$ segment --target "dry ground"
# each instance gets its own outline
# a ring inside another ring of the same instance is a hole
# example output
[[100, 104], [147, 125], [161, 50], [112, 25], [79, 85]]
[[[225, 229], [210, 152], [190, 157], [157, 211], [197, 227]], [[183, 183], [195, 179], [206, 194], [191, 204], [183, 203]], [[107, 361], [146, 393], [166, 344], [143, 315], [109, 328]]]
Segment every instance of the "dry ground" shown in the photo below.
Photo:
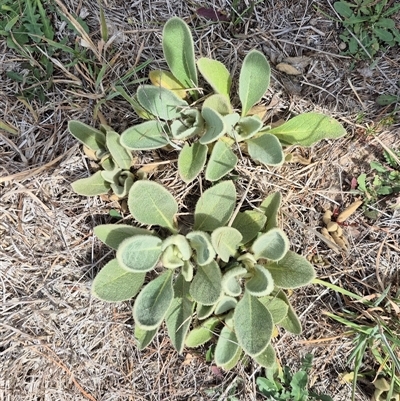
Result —
[[[6, 71], [20, 68], [21, 58], [7, 49], [4, 39], [0, 39], [0, 119], [17, 128], [17, 136], [0, 131], [0, 400], [14, 401], [81, 400], [227, 400], [230, 394], [241, 400], [263, 399], [257, 392], [255, 378], [263, 372], [255, 364], [243, 362], [230, 373], [220, 372], [205, 362], [202, 352], [184, 351], [183, 355], [176, 355], [163, 331], [145, 352], [138, 352], [135, 347], [130, 302], [107, 304], [91, 298], [90, 289], [92, 278], [112, 255], [93, 235], [93, 226], [110, 221], [109, 210], [119, 206], [105, 199], [79, 197], [71, 191], [70, 182], [87, 175], [90, 168], [79, 147], [66, 130], [68, 120], [75, 118], [94, 125], [93, 110], [110, 83], [134, 65], [153, 58], [150, 68], [165, 67], [160, 44], [162, 25], [170, 17], [177, 14], [191, 24], [198, 54], [219, 59], [237, 76], [243, 56], [252, 48], [262, 50], [271, 60], [273, 79], [263, 101], [270, 105], [270, 121], [306, 111], [320, 111], [336, 117], [346, 126], [349, 135], [338, 141], [325, 141], [309, 149], [293, 148], [294, 152], [313, 159], [311, 165], [289, 164], [280, 169], [265, 169], [242, 159], [239, 169], [243, 177], [237, 182], [240, 193], [254, 177], [247, 201], [255, 204], [271, 191], [279, 190], [283, 193], [282, 225], [292, 242], [292, 249], [306, 256], [320, 254], [329, 263], [316, 268], [318, 276], [361, 295], [380, 291], [377, 274], [384, 283], [398, 289], [400, 258], [399, 212], [389, 208], [395, 199], [373, 205], [380, 211], [377, 221], [366, 220], [361, 211], [351, 217], [356, 226], [346, 229], [352, 250], [347, 254], [330, 251], [315, 233], [321, 226], [323, 207], [344, 207], [358, 197], [350, 193], [351, 178], [369, 170], [367, 161], [382, 154], [381, 143], [399, 146], [400, 124], [392, 106], [379, 108], [374, 101], [381, 93], [396, 93], [400, 67], [399, 48], [377, 54], [375, 67], [370, 70], [368, 61], [352, 64], [353, 60], [339, 55], [339, 25], [316, 10], [316, 6], [333, 17], [330, 1], [301, 0], [297, 1], [271, 0], [259, 2], [251, 15], [234, 27], [211, 22], [194, 14], [198, 7], [213, 7], [229, 13], [231, 2], [222, 0], [186, 1], [140, 1], [104, 0], [105, 13], [113, 40], [105, 56], [114, 65], [106, 75], [101, 86], [96, 89], [83, 68], [71, 70], [81, 81], [80, 87], [62, 82], [69, 78], [62, 69], [55, 67], [57, 82], [48, 94], [48, 102], [42, 105], [32, 100], [29, 108], [16, 98], [19, 85], [5, 77]], [[350, 399], [350, 385], [340, 382], [351, 349], [351, 339], [343, 336], [345, 329], [322, 315], [324, 310], [339, 311], [346, 301], [341, 295], [315, 285], [294, 292], [293, 300], [304, 324], [304, 333], [297, 337], [281, 333], [274, 343], [281, 363], [295, 367], [306, 351], [315, 355], [311, 379], [316, 389], [331, 394], [335, 401]], [[116, 98], [102, 106], [101, 111], [110, 125], [120, 131], [138, 120], [124, 100]], [[61, 3], [70, 11], [83, 16], [91, 28], [91, 38], [96, 45], [99, 40], [98, 6], [95, 1], [65, 0]], [[299, 78], [291, 78], [273, 67], [285, 56], [311, 56], [311, 62]], [[159, 169], [153, 177], [174, 190], [184, 206], [187, 189], [181, 185], [173, 168]], [[367, 400], [371, 390], [364, 384], [358, 389], [357, 400]], [[160, 152], [153, 156], [171, 161], [177, 155]], [[390, 115], [394, 119], [389, 127], [379, 123]], [[375, 127], [376, 137], [367, 136], [366, 129]], [[61, 35], [61, 23], [53, 18]]]

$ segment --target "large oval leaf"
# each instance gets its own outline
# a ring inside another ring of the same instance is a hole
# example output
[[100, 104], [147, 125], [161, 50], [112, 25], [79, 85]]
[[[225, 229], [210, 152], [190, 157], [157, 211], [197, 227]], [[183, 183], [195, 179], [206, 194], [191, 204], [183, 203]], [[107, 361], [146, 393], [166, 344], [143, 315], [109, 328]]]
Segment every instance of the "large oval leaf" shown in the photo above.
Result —
[[133, 217], [142, 224], [157, 225], [168, 228], [170, 231], [175, 232], [176, 230], [174, 226], [174, 217], [178, 210], [178, 204], [170, 192], [161, 185], [155, 182], [142, 180], [134, 183], [129, 191], [128, 202], [129, 209]]
[[105, 224], [94, 227], [94, 234], [104, 243], [110, 247], [116, 250], [121, 242], [127, 238], [132, 237], [136, 235], [150, 235], [153, 233], [148, 230], [124, 224]]
[[196, 204], [195, 213], [194, 229], [204, 231], [212, 231], [217, 228], [225, 225], [229, 220], [233, 212], [236, 202], [236, 190], [232, 181], [223, 181], [208, 189], [204, 192]]
[[121, 169], [125, 170], [129, 170], [131, 165], [132, 159], [132, 154], [125, 147], [121, 145], [120, 140], [120, 136], [117, 132], [113, 131], [107, 131], [106, 140], [107, 146], [110, 153], [114, 161]]
[[218, 265], [214, 260], [210, 264], [203, 266], [198, 266], [196, 273], [190, 286], [190, 294], [195, 301], [207, 306], [210, 305], [214, 305], [219, 299], [222, 293], [222, 288], [221, 283], [222, 275], [220, 269]]
[[278, 166], [284, 164], [284, 154], [282, 148], [282, 146], [275, 136], [268, 133], [265, 133], [257, 137], [250, 139], [246, 141], [248, 148], [248, 152], [252, 159], [266, 165]]
[[239, 82], [239, 96], [242, 106], [242, 117], [246, 115], [253, 105], [260, 101], [260, 100], [268, 88], [270, 81], [270, 66], [265, 56], [260, 52], [256, 50], [251, 50], [244, 59], [240, 73]]
[[173, 275], [172, 270], [168, 270], [145, 286], [139, 294], [135, 302], [133, 309], [133, 316], [136, 324], [138, 324], [142, 329], [149, 330], [157, 328], [163, 320], [173, 300], [174, 292], [172, 282]]
[[270, 134], [276, 135], [278, 139], [286, 144], [298, 144], [304, 146], [310, 146], [323, 139], [338, 138], [345, 135], [346, 131], [340, 123], [331, 117], [322, 114], [310, 112], [312, 113], [306, 113], [296, 116], [285, 123], [269, 131]]
[[87, 196], [92, 196], [104, 194], [108, 193], [110, 189], [110, 183], [104, 180], [102, 176], [102, 171], [98, 171], [90, 176], [86, 178], [80, 179], [72, 183], [71, 186], [72, 188], [77, 194]]
[[286, 254], [289, 248], [290, 243], [286, 235], [280, 228], [275, 228], [270, 230], [266, 233], [257, 238], [254, 242], [251, 249], [253, 253], [256, 260], [261, 258], [266, 259], [277, 261], [282, 259]]
[[[202, 107], [204, 108], [208, 108], [212, 109], [217, 112], [222, 116], [223, 116], [225, 124], [229, 124], [229, 122], [233, 120], [229, 118], [227, 120], [225, 119], [226, 115], [230, 115], [232, 112], [232, 106], [231, 106], [229, 98], [221, 94], [213, 94], [205, 99], [205, 100]], [[225, 125], [226, 128], [230, 127], [229, 125]]]
[[185, 101], [180, 98], [173, 92], [165, 88], [151, 85], [143, 85], [138, 88], [136, 96], [141, 106], [155, 116], [163, 120], [171, 120], [179, 117], [183, 107], [188, 105]]
[[164, 128], [164, 124], [156, 120], [152, 120], [130, 127], [121, 134], [120, 143], [126, 148], [132, 150], [147, 150], [161, 148], [165, 146], [170, 142]]
[[269, 343], [272, 335], [273, 327], [273, 321], [270, 313], [258, 299], [245, 291], [243, 298], [237, 303], [233, 317], [235, 331], [239, 343], [247, 354], [253, 357], [259, 355], [265, 350]]
[[198, 83], [194, 52], [194, 48], [192, 36], [188, 26], [183, 20], [177, 17], [173, 17], [166, 22], [163, 30], [162, 45], [165, 58], [170, 69], [174, 76], [187, 88], [197, 87]]
[[113, 259], [104, 266], [96, 276], [92, 285], [92, 294], [99, 299], [109, 302], [117, 302], [131, 299], [138, 293], [144, 282], [145, 277], [145, 273], [131, 273], [120, 267], [117, 259]]
[[282, 259], [276, 262], [271, 262], [265, 265], [265, 266], [270, 272], [274, 280], [276, 286], [287, 289], [297, 288], [305, 285], [311, 282], [315, 277], [315, 272], [313, 266], [303, 257], [289, 250]]
[[179, 275], [174, 286], [174, 298], [169, 308], [165, 318], [166, 323], [169, 336], [173, 345], [178, 352], [178, 353], [182, 353], [184, 346], [185, 338], [191, 322], [194, 303], [189, 298], [189, 289], [190, 283], [187, 282], [182, 275]]
[[72, 120], [68, 122], [68, 128], [71, 134], [80, 142], [86, 146], [90, 149], [96, 152], [103, 152], [106, 147], [106, 138], [103, 132], [92, 127], [79, 121]]
[[174, 92], [178, 97], [182, 99], [186, 97], [186, 92], [185, 88], [174, 76], [171, 72], [162, 70], [154, 70], [149, 72], [149, 78], [154, 86], [160, 86], [170, 90]]
[[137, 236], [127, 238], [119, 245], [116, 256], [120, 266], [130, 272], [146, 272], [152, 270], [156, 265], [161, 255], [162, 250], [161, 249], [162, 240], [156, 236], [146, 235], [135, 235]]
[[212, 244], [217, 254], [223, 262], [228, 262], [231, 256], [234, 256], [237, 251], [238, 246], [242, 239], [242, 236], [239, 231], [234, 228], [230, 227], [220, 227], [212, 232], [211, 237]]
[[229, 98], [230, 89], [232, 80], [230, 74], [225, 65], [220, 62], [219, 61], [207, 58], [201, 58], [196, 62], [200, 72], [216, 93], [224, 95]]
[[184, 182], [189, 183], [195, 179], [203, 169], [206, 162], [207, 156], [208, 147], [198, 142], [196, 142], [190, 145], [186, 142], [179, 154], [178, 159], [178, 169], [180, 176]]
[[205, 178], [210, 181], [218, 181], [235, 168], [238, 160], [237, 156], [234, 153], [229, 145], [220, 139], [214, 146], [209, 160], [207, 166], [205, 173]]

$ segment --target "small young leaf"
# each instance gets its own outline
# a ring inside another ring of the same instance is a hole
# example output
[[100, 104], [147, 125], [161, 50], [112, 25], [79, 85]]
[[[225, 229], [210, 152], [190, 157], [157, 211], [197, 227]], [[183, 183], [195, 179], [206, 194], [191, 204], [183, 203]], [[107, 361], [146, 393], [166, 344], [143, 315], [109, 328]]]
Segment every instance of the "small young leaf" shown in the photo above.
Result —
[[195, 179], [203, 169], [206, 162], [207, 156], [208, 147], [198, 142], [196, 142], [190, 145], [186, 142], [179, 154], [178, 159], [178, 168], [180, 176], [185, 183], [189, 183]]
[[229, 98], [223, 95], [219, 94], [213, 94], [205, 99], [202, 106], [204, 108], [209, 108], [217, 112], [223, 117], [225, 122], [225, 118], [227, 115], [231, 115], [232, 111], [232, 106], [231, 106]]
[[97, 171], [97, 172], [89, 177], [77, 180], [71, 184], [72, 188], [77, 194], [87, 196], [92, 196], [106, 194], [108, 193], [110, 188], [110, 184], [104, 180], [102, 176], [101, 171]]
[[190, 109], [184, 110], [180, 113], [179, 119], [174, 120], [171, 125], [170, 128], [173, 139], [182, 140], [191, 138], [202, 133], [204, 128], [204, 121], [202, 116], [199, 110], [195, 109]]
[[237, 141], [241, 141], [249, 139], [259, 132], [262, 127], [262, 121], [258, 117], [252, 116], [247, 116], [241, 118], [238, 123], [234, 132], [234, 136]]
[[121, 145], [130, 150], [145, 150], [156, 149], [164, 147], [169, 143], [169, 140], [163, 124], [156, 120], [151, 120], [131, 127], [125, 130], [121, 135], [120, 141]]
[[273, 228], [266, 233], [257, 238], [254, 242], [251, 249], [254, 254], [255, 259], [257, 260], [261, 258], [266, 259], [277, 261], [281, 260], [286, 254], [289, 248], [290, 243], [285, 233], [281, 229], [277, 228]]
[[193, 264], [189, 261], [184, 261], [183, 268], [182, 266], [181, 273], [187, 282], [191, 282], [193, 278], [194, 268], [193, 269]]
[[164, 88], [168, 89], [174, 92], [179, 98], [184, 99], [186, 96], [186, 91], [184, 86], [176, 79], [172, 73], [168, 71], [158, 70], [150, 71], [149, 76], [150, 80], [155, 87], [160, 86]]
[[219, 180], [235, 168], [238, 160], [237, 156], [233, 152], [228, 144], [223, 141], [219, 140], [214, 146], [205, 172], [205, 176], [206, 180], [213, 181], [217, 181]]
[[162, 87], [157, 87], [150, 85], [143, 85], [138, 88], [136, 96], [141, 106], [153, 115], [163, 120], [171, 120], [179, 117], [183, 107], [188, 106], [186, 102], [180, 98], [173, 92]]
[[177, 17], [173, 17], [167, 21], [163, 30], [162, 45], [165, 58], [170, 69], [174, 76], [187, 88], [197, 87], [198, 83], [194, 52], [194, 48], [192, 36], [188, 26], [183, 20]]
[[281, 203], [282, 197], [281, 193], [277, 192], [271, 194], [261, 203], [260, 208], [267, 218], [267, 222], [265, 226], [265, 231], [269, 231], [270, 229], [278, 227], [277, 217], [278, 213]]
[[265, 368], [272, 368], [274, 365], [276, 361], [276, 355], [274, 349], [270, 343], [265, 350], [259, 355], [254, 357], [254, 360], [260, 365]]
[[149, 330], [155, 329], [160, 325], [170, 306], [173, 300], [174, 292], [172, 282], [173, 274], [173, 270], [168, 270], [145, 286], [139, 294], [135, 302], [133, 309], [133, 316], [136, 324], [138, 324], [142, 329]]
[[185, 341], [185, 345], [192, 348], [197, 347], [204, 344], [208, 341], [214, 337], [214, 331], [217, 326], [220, 322], [220, 319], [216, 317], [213, 317], [208, 319], [199, 326], [190, 331], [187, 336]]
[[282, 299], [272, 296], [266, 296], [258, 298], [261, 303], [269, 310], [273, 319], [274, 324], [278, 324], [279, 323], [287, 316], [289, 308], [289, 305], [285, 303]]
[[131, 165], [132, 159], [132, 154], [125, 147], [121, 145], [120, 140], [120, 135], [114, 131], [108, 131], [106, 137], [107, 147], [114, 161], [121, 169], [125, 170], [129, 170]]
[[242, 239], [242, 236], [239, 231], [234, 228], [230, 227], [220, 227], [212, 232], [211, 237], [211, 241], [214, 248], [217, 254], [224, 262], [228, 262], [231, 256], [234, 256], [237, 251], [238, 246]]
[[266, 165], [278, 166], [284, 164], [284, 155], [282, 147], [278, 139], [269, 133], [265, 133], [257, 137], [250, 139], [246, 141], [248, 148], [249, 154], [253, 160], [258, 161]]
[[236, 298], [229, 296], [225, 295], [220, 298], [215, 307], [214, 313], [215, 315], [219, 315], [224, 313], [230, 310], [235, 308], [237, 302]]
[[167, 228], [172, 232], [176, 232], [174, 225], [174, 217], [178, 210], [178, 204], [170, 192], [161, 185], [155, 182], [142, 180], [134, 183], [130, 190], [128, 200], [128, 206], [132, 216], [142, 224], [157, 225]]
[[90, 149], [96, 152], [98, 151], [101, 152], [105, 151], [106, 147], [106, 138], [104, 134], [100, 131], [90, 126], [79, 121], [72, 120], [68, 122], [68, 128], [71, 134], [80, 142], [86, 146]]
[[116, 250], [117, 250], [121, 242], [127, 238], [132, 237], [138, 235], [150, 235], [153, 233], [150, 231], [145, 229], [123, 224], [115, 225], [117, 224], [105, 224], [94, 227], [94, 233], [103, 243]]
[[169, 336], [173, 345], [179, 354], [182, 353], [184, 346], [185, 338], [190, 325], [194, 304], [189, 298], [189, 287], [190, 283], [187, 282], [182, 275], [179, 275], [174, 285], [174, 298], [167, 312], [165, 319]]
[[193, 231], [188, 233], [186, 237], [188, 239], [191, 246], [196, 252], [196, 260], [197, 264], [202, 266], [208, 264], [213, 260], [216, 255], [215, 251], [212, 245], [210, 235], [204, 232], [198, 231]]
[[223, 290], [226, 294], [231, 296], [236, 297], [240, 295], [242, 291], [242, 289], [237, 279], [238, 278], [247, 274], [247, 270], [241, 266], [237, 266], [232, 268], [225, 272], [222, 278], [222, 282], [221, 282]]
[[223, 117], [216, 111], [212, 109], [207, 107], [202, 107], [202, 115], [206, 123], [206, 131], [203, 135], [199, 140], [201, 144], [208, 144], [215, 141], [222, 136], [223, 136], [226, 131], [226, 129]]
[[203, 57], [197, 61], [197, 65], [200, 72], [216, 93], [224, 95], [229, 99], [230, 89], [232, 80], [229, 72], [224, 65], [219, 61]]
[[127, 238], [119, 245], [116, 256], [121, 267], [130, 272], [146, 272], [152, 270], [156, 265], [160, 257], [162, 252], [161, 248], [162, 240], [156, 236], [146, 235], [135, 235], [137, 236]]
[[120, 267], [117, 259], [113, 259], [102, 268], [95, 278], [92, 285], [92, 294], [99, 299], [109, 302], [117, 302], [131, 299], [138, 293], [144, 282], [145, 277], [145, 273], [131, 273]]
[[274, 280], [276, 286], [287, 289], [297, 288], [305, 285], [311, 282], [315, 277], [315, 272], [313, 266], [303, 257], [289, 250], [282, 259], [276, 262], [271, 262], [265, 265], [265, 266], [270, 272]]
[[267, 132], [270, 134], [276, 135], [279, 140], [287, 144], [298, 144], [304, 146], [310, 146], [323, 139], [338, 138], [345, 135], [346, 131], [340, 123], [334, 119], [325, 115], [311, 112], [298, 115], [281, 125]]
[[253, 275], [250, 280], [246, 282], [246, 289], [250, 294], [255, 296], [260, 297], [268, 295], [273, 291], [274, 287], [274, 282], [270, 272], [261, 265], [255, 265], [253, 272], [252, 270]]
[[239, 212], [232, 223], [232, 227], [237, 229], [241, 233], [242, 237], [241, 245], [247, 244], [250, 241], [255, 238], [265, 225], [267, 218], [264, 214], [259, 212], [255, 210], [249, 210], [251, 211]]
[[210, 264], [203, 266], [198, 266], [195, 276], [190, 286], [190, 294], [195, 301], [207, 306], [215, 304], [219, 299], [221, 295], [222, 291], [221, 282], [222, 277], [220, 269], [218, 265], [214, 260]]
[[267, 90], [270, 82], [270, 66], [265, 56], [260, 52], [256, 50], [252, 50], [246, 55], [240, 72], [239, 83], [239, 95], [242, 106], [242, 117], [244, 117], [254, 104], [260, 101], [260, 100]]
[[176, 247], [182, 259], [182, 260], [186, 261], [189, 260], [192, 255], [192, 250], [187, 239], [183, 235], [179, 234], [178, 234], [167, 237], [163, 242], [162, 245], [162, 250], [164, 250], [168, 247], [172, 245]]
[[206, 190], [202, 195], [196, 204], [195, 213], [194, 230], [210, 231], [211, 232], [217, 228], [225, 225], [229, 220], [233, 212], [236, 202], [236, 190], [232, 181], [223, 181]]
[[215, 352], [215, 362], [217, 366], [222, 366], [230, 363], [235, 357], [240, 346], [238, 344], [235, 332], [230, 328], [228, 326], [224, 326], [221, 331], [216, 347]]
[[243, 298], [238, 302], [233, 316], [235, 332], [239, 343], [245, 352], [252, 357], [259, 355], [265, 350], [269, 343], [272, 335], [273, 325], [273, 321], [270, 313], [258, 299], [245, 291]]
[[145, 349], [152, 341], [157, 333], [158, 331], [158, 326], [156, 329], [148, 330], [143, 329], [137, 325], [135, 325], [134, 334], [135, 339], [138, 343], [138, 349], [141, 350]]

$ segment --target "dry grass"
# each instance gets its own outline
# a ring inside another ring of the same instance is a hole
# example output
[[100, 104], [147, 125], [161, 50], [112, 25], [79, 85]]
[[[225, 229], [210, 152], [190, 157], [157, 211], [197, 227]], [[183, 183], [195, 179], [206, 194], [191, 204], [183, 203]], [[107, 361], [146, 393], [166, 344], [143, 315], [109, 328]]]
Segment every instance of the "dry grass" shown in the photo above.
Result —
[[[350, 192], [350, 180], [366, 169], [366, 159], [381, 156], [380, 140], [389, 146], [399, 145], [400, 125], [396, 114], [391, 128], [378, 126], [393, 108], [378, 108], [373, 100], [381, 93], [396, 93], [400, 58], [397, 48], [378, 55], [376, 69], [370, 69], [367, 62], [361, 62], [350, 70], [352, 60], [339, 55], [337, 24], [315, 10], [316, 4], [332, 16], [331, 2], [271, 0], [257, 4], [252, 15], [233, 27], [211, 23], [195, 15], [197, 4], [193, 2], [107, 0], [103, 3], [112, 38], [109, 49], [114, 51], [113, 64], [99, 89], [80, 65], [72, 72], [81, 82], [80, 86], [63, 83], [63, 79], [73, 79], [60, 68], [54, 69], [57, 82], [48, 94], [49, 101], [42, 106], [33, 100], [28, 106], [15, 98], [17, 84], [6, 77], [6, 71], [20, 68], [20, 58], [8, 50], [4, 40], [0, 38], [0, 119], [17, 128], [20, 135], [14, 136], [0, 130], [0, 334], [0, 400], [26, 401], [47, 400], [225, 400], [232, 394], [242, 400], [262, 399], [256, 392], [255, 378], [261, 371], [257, 366], [245, 361], [231, 373], [220, 372], [204, 361], [203, 352], [185, 350], [183, 355], [177, 355], [162, 330], [147, 350], [139, 353], [134, 344], [130, 302], [106, 305], [90, 296], [91, 280], [112, 254], [93, 235], [93, 226], [110, 220], [107, 212], [118, 205], [99, 198], [83, 198], [71, 192], [70, 183], [88, 174], [90, 166], [65, 128], [71, 118], [92, 124], [94, 107], [115, 79], [137, 64], [152, 57], [152, 67], [165, 67], [160, 44], [162, 24], [174, 14], [192, 22], [198, 54], [215, 57], [237, 75], [244, 55], [252, 48], [258, 48], [269, 56], [273, 68], [284, 57], [304, 55], [312, 58], [301, 78], [293, 78], [273, 69], [273, 80], [263, 102], [271, 105], [269, 117], [271, 121], [307, 111], [322, 111], [335, 117], [347, 126], [348, 136], [341, 140], [322, 143], [309, 149], [295, 148], [291, 150], [312, 159], [311, 165], [289, 164], [280, 169], [265, 169], [242, 159], [239, 170], [244, 177], [237, 183], [241, 193], [253, 179], [246, 202], [256, 204], [269, 192], [279, 190], [283, 195], [283, 227], [292, 242], [292, 249], [306, 256], [318, 253], [329, 263], [316, 267], [317, 275], [361, 295], [379, 292], [377, 274], [385, 285], [399, 286], [400, 246], [400, 215], [381, 202], [374, 206], [381, 211], [376, 221], [368, 221], [360, 211], [350, 219], [358, 225], [346, 229], [351, 246], [350, 253], [336, 253], [328, 248], [315, 233], [321, 225], [323, 207], [344, 207], [355, 199]], [[304, 324], [304, 333], [298, 337], [281, 333], [274, 343], [281, 363], [296, 366], [307, 351], [315, 354], [315, 366], [311, 378], [317, 389], [330, 393], [336, 401], [350, 399], [350, 385], [340, 383], [340, 375], [348, 369], [344, 364], [351, 350], [350, 340], [343, 337], [344, 328], [321, 315], [324, 310], [339, 310], [345, 301], [342, 296], [317, 286], [309, 286], [294, 293], [293, 300]], [[102, 106], [101, 111], [107, 121], [119, 131], [137, 120], [127, 103], [116, 98]], [[94, 45], [100, 42], [97, 2], [68, 0], [61, 3], [71, 12], [86, 14]], [[190, 205], [190, 196], [199, 188], [183, 186], [169, 168], [160, 168], [153, 177], [171, 187], [183, 205]], [[230, 2], [210, 0], [199, 4], [230, 12]], [[160, 152], [152, 155], [152, 160], [170, 160], [177, 155]], [[368, 400], [366, 388], [359, 388], [357, 400]], [[377, 139], [365, 135], [368, 127], [375, 127]]]

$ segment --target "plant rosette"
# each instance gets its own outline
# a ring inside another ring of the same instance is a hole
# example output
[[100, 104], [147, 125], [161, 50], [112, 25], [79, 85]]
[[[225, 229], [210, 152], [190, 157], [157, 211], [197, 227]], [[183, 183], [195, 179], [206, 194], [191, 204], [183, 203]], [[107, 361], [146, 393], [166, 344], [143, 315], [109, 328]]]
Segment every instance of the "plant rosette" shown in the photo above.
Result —
[[235, 211], [237, 193], [233, 181], [222, 181], [206, 190], [200, 197], [195, 207], [193, 227], [185, 235], [181, 234], [177, 222], [178, 203], [167, 189], [155, 182], [141, 180], [134, 183], [129, 191], [128, 207], [135, 220], [142, 225], [158, 226], [155, 231], [126, 225], [100, 225], [95, 228], [95, 233], [99, 239], [116, 251], [116, 258], [107, 263], [93, 281], [92, 292], [97, 298], [110, 302], [117, 302], [134, 298], [133, 315], [135, 323], [135, 335], [140, 349], [145, 348], [152, 340], [164, 320], [171, 342], [180, 354], [186, 346], [197, 347], [217, 337], [214, 359], [217, 365], [228, 370], [234, 367], [244, 353], [263, 366], [272, 366], [275, 361], [275, 353], [271, 343], [274, 326], [279, 325], [290, 332], [298, 335], [301, 331], [301, 324], [284, 291], [306, 285], [312, 281], [315, 275], [313, 267], [305, 258], [289, 250], [289, 241], [285, 233], [278, 227], [277, 216], [281, 200], [279, 192], [269, 195], [256, 210]]

